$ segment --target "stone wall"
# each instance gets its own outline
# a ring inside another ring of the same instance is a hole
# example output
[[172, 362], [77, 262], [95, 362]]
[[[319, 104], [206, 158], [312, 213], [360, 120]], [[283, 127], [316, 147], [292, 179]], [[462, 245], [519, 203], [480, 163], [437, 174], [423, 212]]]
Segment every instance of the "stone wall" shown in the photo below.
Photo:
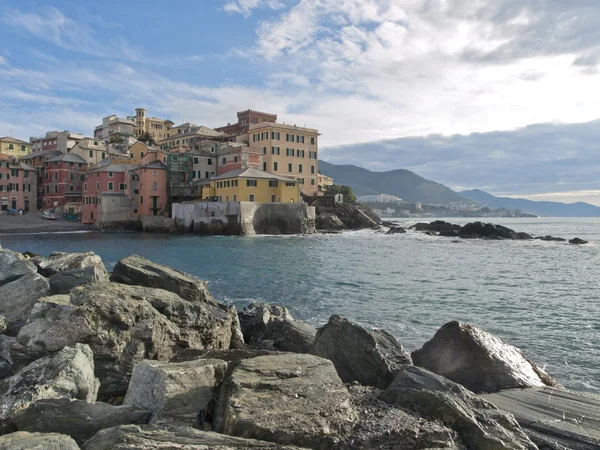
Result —
[[161, 232], [168, 233], [174, 231], [174, 219], [161, 216], [155, 216], [145, 215], [140, 217], [143, 231], [154, 232]]

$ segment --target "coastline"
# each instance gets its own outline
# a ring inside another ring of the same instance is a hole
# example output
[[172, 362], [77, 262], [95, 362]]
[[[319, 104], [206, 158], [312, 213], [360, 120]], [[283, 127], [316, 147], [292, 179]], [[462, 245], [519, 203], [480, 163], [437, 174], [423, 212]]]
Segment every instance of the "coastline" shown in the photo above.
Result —
[[70, 222], [60, 218], [53, 220], [48, 220], [43, 218], [40, 213], [29, 213], [22, 216], [18, 216], [0, 215], [0, 235], [21, 234], [63, 233], [67, 232], [90, 231], [98, 231], [98, 228], [92, 225], [87, 225], [80, 222]]

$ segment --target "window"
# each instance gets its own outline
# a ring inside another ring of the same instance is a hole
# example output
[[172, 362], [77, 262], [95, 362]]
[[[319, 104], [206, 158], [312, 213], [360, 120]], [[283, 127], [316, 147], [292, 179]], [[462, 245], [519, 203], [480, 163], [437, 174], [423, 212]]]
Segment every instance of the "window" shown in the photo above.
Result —
[[271, 202], [275, 203], [276, 201], [276, 196], [277, 195], [273, 194], [271, 196]]
[[144, 152], [140, 152], [140, 157], [142, 158], [144, 156]]
[[143, 204], [143, 196], [141, 196], [140, 199], [140, 204]]
[[263, 171], [265, 171], [266, 173], [267, 169], [267, 162], [263, 162]]
[[9, 150], [13, 150], [14, 148], [13, 144], [9, 144], [8, 147]]
[[303, 150], [297, 150], [297, 156], [300, 158], [304, 158], [305, 156], [305, 151]]
[[226, 163], [226, 157], [223, 157], [222, 160], [222, 165], [225, 165]]
[[[257, 185], [257, 180], [247, 180], [246, 184], [248, 188], [249, 187], [256, 187]], [[252, 199], [251, 201], [253, 201]]]
[[292, 163], [289, 163], [288, 166], [288, 172], [291, 172], [289, 173], [293, 172], [293, 170]]
[[75, 176], [76, 175], [72, 172], [69, 172], [69, 178], [70, 180], [74, 180]]
[[119, 183], [119, 189], [120, 191], [124, 191], [126, 188], [126, 184], [122, 183]]
[[238, 185], [238, 180], [233, 180], [232, 183], [232, 187], [237, 187]]
[[207, 165], [212, 165], [212, 160], [210, 157], [207, 161]]
[[58, 194], [58, 187], [56, 184], [54, 187], [54, 193], [57, 194]]
[[114, 183], [112, 182], [108, 182], [108, 189], [109, 191], [113, 191], [114, 187]]
[[292, 156], [293, 158], [294, 154], [294, 149], [287, 148], [286, 151], [286, 156]]
[[276, 180], [269, 180], [269, 187], [278, 187], [278, 181]]
[[234, 156], [234, 161], [232, 162], [237, 163], [238, 161], [238, 157], [236, 156]]
[[286, 182], [286, 187], [291, 187], [295, 186], [295, 183], [293, 182]]
[[279, 140], [280, 138], [280, 134], [281, 133], [277, 132], [272, 131], [271, 134], [271, 138], [274, 140]]
[[48, 184], [46, 187], [46, 194], [49, 194], [50, 192], [50, 187]]
[[114, 173], [109, 171], [108, 173], [108, 177], [111, 178], [113, 177]]
[[48, 181], [49, 179], [49, 174], [47, 171], [45, 174], [45, 180]]
[[300, 164], [299, 163], [298, 168], [299, 173], [302, 173], [303, 171], [303, 166], [304, 165]]
[[280, 155], [280, 148], [278, 147], [272, 147], [271, 152], [272, 155]]
[[278, 171], [278, 162], [273, 162], [273, 169], [274, 171]]
[[236, 202], [237, 200], [237, 195], [234, 194], [233, 197], [233, 202]]
[[94, 155], [93, 156], [93, 152], [91, 149], [89, 152], [89, 156], [91, 159]]
[[88, 183], [84, 184], [84, 192], [87, 192], [87, 184]]
[[263, 154], [266, 155], [267, 153], [267, 147], [263, 147]]
[[315, 185], [316, 183], [315, 184], [315, 179], [313, 179], [315, 178], [311, 179], [311, 185]]
[[100, 184], [98, 181], [96, 184], [96, 190], [99, 191], [100, 189]]
[[71, 183], [71, 185], [69, 185], [69, 190], [70, 192], [74, 191], [74, 187]]
[[21, 151], [25, 151], [26, 149], [25, 145], [22, 145], [21, 147]]
[[311, 144], [314, 145], [315, 145], [315, 137], [311, 137]]
[[138, 195], [139, 193], [139, 189], [135, 189], [134, 192], [135, 195]]
[[105, 160], [105, 152], [102, 152], [102, 156], [101, 154], [103, 160], [104, 158]]
[[317, 159], [317, 152], [311, 151], [309, 151], [309, 159]]
[[194, 164], [199, 164], [199, 159], [198, 157], [194, 157], [193, 162], [194, 160]]
[[250, 202], [254, 202], [255, 200], [255, 195], [253, 194], [249, 194], [249, 200]]
[[54, 175], [53, 177], [55, 181], [58, 180], [58, 172], [54, 172], [53, 175]]

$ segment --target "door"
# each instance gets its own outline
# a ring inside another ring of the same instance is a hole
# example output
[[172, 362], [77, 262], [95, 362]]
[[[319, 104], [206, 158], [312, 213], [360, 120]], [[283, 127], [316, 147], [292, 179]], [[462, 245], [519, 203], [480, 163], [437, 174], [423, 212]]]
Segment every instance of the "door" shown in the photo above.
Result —
[[24, 203], [24, 212], [29, 212], [29, 200], [25, 200]]
[[158, 197], [154, 196], [152, 198], [152, 215], [155, 216], [157, 215], [158, 209]]
[[16, 200], [12, 200], [11, 203], [11, 207], [12, 205], [11, 209], [17, 209], [17, 202]]
[[255, 195], [253, 194], [249, 194], [249, 202], [254, 202], [255, 200]]
[[276, 196], [277, 195], [273, 194], [271, 196], [271, 202], [274, 203], [276, 202]]

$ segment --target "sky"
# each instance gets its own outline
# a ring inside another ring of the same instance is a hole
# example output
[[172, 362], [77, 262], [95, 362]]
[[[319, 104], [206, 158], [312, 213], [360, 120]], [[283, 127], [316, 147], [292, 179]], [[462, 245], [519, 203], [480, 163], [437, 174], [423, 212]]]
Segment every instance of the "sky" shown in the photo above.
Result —
[[136, 107], [146, 107], [149, 115], [214, 127], [236, 121], [236, 112], [249, 108], [278, 114], [281, 121], [320, 129], [320, 158], [338, 164], [353, 164], [378, 171], [405, 168], [458, 190], [480, 188], [493, 194], [569, 202], [581, 200], [600, 205], [600, 10], [597, 0], [294, 0], [181, 0], [175, 3], [152, 0], [86, 2], [63, 0], [0, 0], [0, 134], [24, 139], [57, 129], [90, 134], [107, 114], [131, 115]]

